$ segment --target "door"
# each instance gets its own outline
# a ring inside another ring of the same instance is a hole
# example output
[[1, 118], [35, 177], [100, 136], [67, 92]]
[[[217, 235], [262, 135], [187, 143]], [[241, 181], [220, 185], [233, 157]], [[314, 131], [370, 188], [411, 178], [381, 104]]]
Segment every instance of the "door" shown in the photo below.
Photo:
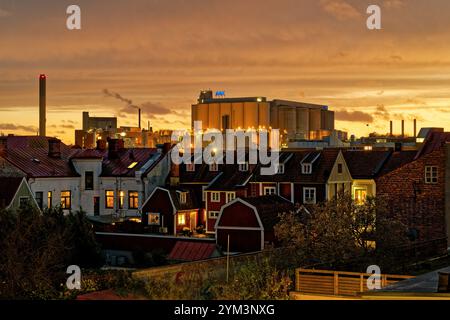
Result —
[[97, 216], [100, 214], [100, 197], [94, 197], [94, 215]]
[[195, 212], [191, 212], [190, 215], [190, 227], [191, 231], [195, 232], [197, 225], [197, 213]]

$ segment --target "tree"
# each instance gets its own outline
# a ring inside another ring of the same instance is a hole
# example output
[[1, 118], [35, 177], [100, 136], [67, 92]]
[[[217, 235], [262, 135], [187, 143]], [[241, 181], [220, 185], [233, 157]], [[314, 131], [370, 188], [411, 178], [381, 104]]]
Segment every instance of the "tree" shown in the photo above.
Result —
[[280, 221], [275, 227], [275, 234], [284, 246], [294, 246], [303, 253], [305, 262], [317, 262], [326, 263], [330, 262], [336, 265], [347, 263], [353, 260], [373, 259], [378, 261], [380, 257], [387, 257], [390, 247], [404, 244], [407, 240], [407, 229], [398, 218], [388, 214], [387, 206], [381, 200], [374, 198], [368, 198], [362, 203], [357, 203], [347, 194], [321, 204], [316, 205], [308, 209], [280, 215]]
[[31, 207], [25, 207], [18, 210], [4, 210], [0, 212], [0, 298], [15, 299], [39, 299], [56, 298], [61, 287], [66, 281], [66, 268], [73, 263], [82, 266], [99, 261], [99, 248], [95, 241], [93, 231], [83, 212], [71, 213], [66, 216], [60, 208], [49, 209], [42, 212]]

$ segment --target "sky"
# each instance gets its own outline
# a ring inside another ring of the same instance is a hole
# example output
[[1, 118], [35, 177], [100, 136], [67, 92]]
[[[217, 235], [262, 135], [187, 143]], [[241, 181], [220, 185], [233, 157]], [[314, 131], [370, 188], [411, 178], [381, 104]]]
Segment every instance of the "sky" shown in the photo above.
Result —
[[[177, 129], [190, 127], [190, 106], [195, 102], [201, 89], [225, 90], [227, 97], [256, 96], [323, 104], [336, 112], [336, 128], [360, 136], [373, 132], [384, 133], [389, 132], [389, 120], [394, 120], [394, 133], [400, 133], [400, 120], [406, 120], [406, 132], [412, 134], [412, 119], [417, 118], [419, 127], [443, 127], [450, 131], [450, 0], [228, 0], [70, 0], [0, 0], [0, 133], [35, 135], [38, 129], [38, 74], [47, 73], [47, 133], [73, 144], [75, 128], [81, 128], [81, 111], [89, 111], [92, 116], [117, 116], [121, 126], [137, 126], [137, 112], [129, 103], [143, 108], [143, 125], [150, 121], [154, 129]], [[368, 30], [366, 26], [366, 9], [371, 4], [380, 5], [382, 14], [382, 30]], [[75, 3], [81, 7], [81, 30], [67, 30], [66, 25], [66, 7]]]

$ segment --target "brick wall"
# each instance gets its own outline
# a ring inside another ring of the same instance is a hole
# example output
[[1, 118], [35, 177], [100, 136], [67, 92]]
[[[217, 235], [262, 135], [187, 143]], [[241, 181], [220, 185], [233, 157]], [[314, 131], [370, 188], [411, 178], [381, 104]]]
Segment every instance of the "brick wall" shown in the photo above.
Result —
[[[445, 150], [441, 148], [376, 179], [377, 197], [386, 200], [390, 210], [390, 214], [398, 214], [402, 221], [410, 227], [419, 231], [419, 241], [425, 241], [443, 238], [447, 238], [445, 219]], [[438, 182], [435, 184], [429, 184], [425, 183], [425, 166], [438, 166]]]

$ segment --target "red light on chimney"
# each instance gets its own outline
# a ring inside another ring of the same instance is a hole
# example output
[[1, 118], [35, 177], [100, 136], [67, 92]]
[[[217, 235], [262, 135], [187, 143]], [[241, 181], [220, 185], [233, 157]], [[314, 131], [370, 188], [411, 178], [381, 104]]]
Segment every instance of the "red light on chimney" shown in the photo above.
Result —
[[46, 77], [46, 75], [44, 74], [40, 74], [40, 79], [45, 79]]

